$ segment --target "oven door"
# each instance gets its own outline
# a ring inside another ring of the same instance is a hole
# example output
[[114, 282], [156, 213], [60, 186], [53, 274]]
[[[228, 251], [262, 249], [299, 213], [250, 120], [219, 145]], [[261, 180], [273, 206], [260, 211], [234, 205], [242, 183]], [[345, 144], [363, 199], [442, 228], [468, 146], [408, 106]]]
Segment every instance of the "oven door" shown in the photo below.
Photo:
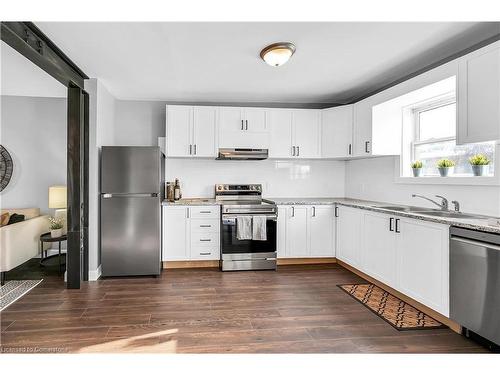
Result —
[[257, 253], [271, 253], [276, 252], [277, 217], [274, 215], [269, 215], [266, 222], [266, 236], [267, 240], [263, 241], [257, 240], [237, 240], [237, 216], [233, 215], [222, 215], [221, 237], [221, 244], [222, 254], [234, 254]]

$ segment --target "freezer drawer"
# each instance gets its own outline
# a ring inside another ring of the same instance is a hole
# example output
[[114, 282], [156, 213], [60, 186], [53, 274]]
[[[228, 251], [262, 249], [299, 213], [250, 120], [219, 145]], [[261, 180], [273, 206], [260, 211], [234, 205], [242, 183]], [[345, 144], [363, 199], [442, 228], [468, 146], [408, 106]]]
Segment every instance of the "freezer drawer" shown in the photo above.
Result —
[[101, 242], [102, 276], [151, 275], [160, 275], [160, 203], [158, 197], [132, 196], [122, 196], [101, 197]]
[[[490, 242], [485, 242], [477, 239], [480, 232], [471, 233], [471, 237], [463, 237], [453, 234], [453, 229], [450, 244], [450, 318], [459, 323], [466, 328], [499, 345], [500, 343], [500, 245]], [[496, 242], [500, 240], [500, 236], [488, 234], [485, 238]], [[467, 235], [467, 231], [461, 230], [459, 235]]]

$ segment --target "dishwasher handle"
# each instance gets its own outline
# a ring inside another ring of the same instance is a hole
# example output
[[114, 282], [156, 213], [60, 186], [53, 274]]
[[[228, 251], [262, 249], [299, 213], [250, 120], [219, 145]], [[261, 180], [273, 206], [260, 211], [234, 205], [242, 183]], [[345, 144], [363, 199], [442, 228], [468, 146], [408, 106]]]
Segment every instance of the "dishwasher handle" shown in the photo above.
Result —
[[474, 246], [478, 246], [499, 251], [500, 251], [500, 246], [486, 242], [476, 241], [477, 240], [466, 239], [461, 237], [451, 236], [451, 241], [453, 241], [468, 244]]

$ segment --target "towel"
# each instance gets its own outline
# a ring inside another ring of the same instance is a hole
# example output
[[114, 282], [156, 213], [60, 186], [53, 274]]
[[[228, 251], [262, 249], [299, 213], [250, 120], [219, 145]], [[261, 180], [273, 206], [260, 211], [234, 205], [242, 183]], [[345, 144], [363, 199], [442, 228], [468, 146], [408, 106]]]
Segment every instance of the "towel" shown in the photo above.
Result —
[[250, 216], [238, 216], [236, 221], [237, 227], [237, 231], [236, 236], [238, 240], [251, 240], [252, 238], [252, 217]]
[[267, 218], [266, 216], [253, 216], [252, 231], [252, 239], [255, 240], [262, 241], [266, 241], [267, 239], [267, 230], [266, 226]]

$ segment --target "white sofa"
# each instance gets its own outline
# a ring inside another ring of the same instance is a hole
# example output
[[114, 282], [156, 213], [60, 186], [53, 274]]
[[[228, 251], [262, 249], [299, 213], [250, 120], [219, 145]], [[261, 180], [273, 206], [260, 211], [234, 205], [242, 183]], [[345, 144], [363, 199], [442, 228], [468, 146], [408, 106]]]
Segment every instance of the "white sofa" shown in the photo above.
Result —
[[[40, 252], [40, 243], [39, 239], [40, 235], [49, 231], [49, 223], [47, 215], [40, 215], [40, 208], [27, 208], [25, 209], [2, 209], [1, 213], [9, 212], [11, 214], [15, 213], [25, 215], [24, 221], [4, 226], [0, 228], [0, 272], [2, 272], [2, 282], [4, 278], [4, 273], [20, 265], [30, 259], [37, 256]], [[50, 248], [50, 244], [44, 244], [44, 249]]]

